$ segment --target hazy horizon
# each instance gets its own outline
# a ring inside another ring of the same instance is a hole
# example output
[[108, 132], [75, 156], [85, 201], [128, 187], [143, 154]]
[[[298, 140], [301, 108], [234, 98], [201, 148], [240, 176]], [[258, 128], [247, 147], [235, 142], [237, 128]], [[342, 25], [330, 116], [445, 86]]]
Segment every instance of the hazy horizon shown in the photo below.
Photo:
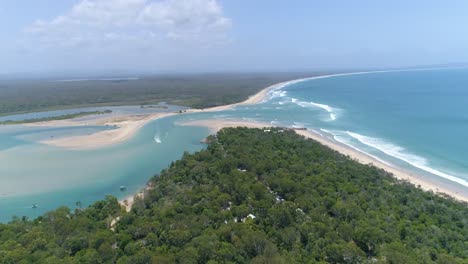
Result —
[[449, 4], [437, 1], [394, 1], [387, 3], [368, 1], [341, 2], [335, 1], [320, 2], [302, 1], [287, 2], [271, 1], [183, 0], [65, 0], [61, 1], [43, 0], [32, 1], [20, 0], [4, 0], [0, 5], [0, 75], [30, 74], [34, 76], [51, 75], [74, 76], [103, 75], [200, 73], [221, 72], [297, 72], [357, 69], [381, 69], [439, 65], [468, 65], [467, 16], [463, 13], [468, 7], [468, 2], [454, 0]]

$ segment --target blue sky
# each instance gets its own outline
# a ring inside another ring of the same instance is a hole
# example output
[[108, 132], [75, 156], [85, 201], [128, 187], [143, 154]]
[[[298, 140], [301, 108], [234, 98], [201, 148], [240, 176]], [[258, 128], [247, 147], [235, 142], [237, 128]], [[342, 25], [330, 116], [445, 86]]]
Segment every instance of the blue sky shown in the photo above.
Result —
[[287, 71], [344, 68], [385, 68], [447, 63], [468, 62], [468, 1], [438, 1], [434, 0], [418, 1], [371, 1], [253, 0], [19, 0], [1, 0], [0, 5], [0, 73], [25, 72], [47, 73], [80, 71], [97, 72], [121, 71], [146, 72], [256, 71]]

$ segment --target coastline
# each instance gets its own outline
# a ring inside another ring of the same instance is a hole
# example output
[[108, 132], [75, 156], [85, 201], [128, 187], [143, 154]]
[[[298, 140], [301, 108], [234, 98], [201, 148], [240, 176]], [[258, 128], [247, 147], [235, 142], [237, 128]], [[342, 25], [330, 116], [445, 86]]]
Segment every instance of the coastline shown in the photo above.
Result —
[[[353, 159], [365, 165], [370, 164], [391, 173], [397, 179], [406, 181], [426, 191], [430, 191], [438, 195], [446, 195], [456, 200], [464, 202], [468, 202], [468, 194], [462, 193], [447, 187], [436, 185], [425, 180], [424, 177], [398, 167], [387, 164], [376, 159], [366, 154], [351, 148], [345, 145], [327, 138], [308, 130], [295, 130], [297, 134], [301, 135], [319, 142], [342, 154], [349, 156]], [[212, 112], [229, 110], [237, 106], [256, 104], [264, 102], [271, 91], [280, 89], [288, 85], [308, 80], [357, 74], [378, 73], [406, 71], [411, 70], [389, 70], [385, 71], [358, 72], [350, 73], [343, 73], [324, 75], [320, 75], [312, 77], [292, 80], [272, 85], [263, 89], [242, 102], [205, 109], [189, 109], [186, 113], [207, 112]], [[204, 120], [190, 121], [183, 123], [177, 125], [194, 126], [199, 126], [208, 128], [211, 133], [215, 133], [224, 127], [233, 127], [242, 126], [252, 128], [256, 128], [271, 127], [271, 124], [257, 122], [237, 121], [210, 119], [212, 120]], [[147, 186], [134, 195], [130, 195], [119, 201], [129, 212], [136, 196], [143, 198], [145, 192], [152, 188]], [[418, 69], [422, 71], [427, 70], [433, 70], [431, 69]]]
[[146, 115], [120, 116], [109, 118], [100, 118], [92, 120], [82, 121], [74, 121], [73, 119], [63, 120], [56, 120], [33, 123], [24, 124], [25, 126], [48, 127], [80, 126], [93, 125], [99, 125], [116, 126], [116, 129], [102, 131], [86, 135], [74, 136], [42, 140], [38, 143], [74, 150], [80, 150], [97, 148], [109, 146], [118, 143], [122, 142], [132, 137], [143, 126], [152, 121], [162, 118], [178, 114], [184, 114], [204, 112], [212, 112], [228, 110], [241, 105], [248, 105], [260, 103], [266, 99], [270, 91], [284, 86], [296, 80], [275, 84], [263, 89], [242, 102], [204, 109], [189, 109], [182, 113], [157, 113]]
[[88, 135], [74, 136], [54, 139], [50, 139], [39, 141], [38, 143], [75, 150], [89, 149], [103, 147], [122, 142], [130, 138], [142, 127], [149, 122], [172, 115], [179, 114], [205, 112], [212, 112], [229, 110], [237, 106], [257, 104], [265, 101], [271, 91], [277, 90], [294, 83], [316, 79], [352, 75], [379, 73], [409, 71], [421, 71], [437, 69], [439, 68], [426, 68], [424, 69], [409, 69], [391, 70], [369, 71], [341, 73], [321, 75], [291, 80], [275, 84], [261, 90], [244, 101], [227, 105], [213, 107], [205, 109], [190, 109], [182, 113], [159, 113], [151, 114], [146, 117], [142, 118], [142, 115], [128, 116], [123, 116], [111, 118], [106, 118], [96, 119], [89, 121], [76, 121], [72, 119], [62, 120], [56, 120], [24, 124], [26, 126], [54, 127], [71, 126], [101, 125], [116, 126], [116, 128], [112, 130], [98, 132]]
[[[157, 113], [145, 117], [139, 116], [117, 117], [109, 121], [97, 123], [96, 124], [114, 125], [119, 127], [113, 130], [98, 132], [90, 135], [78, 136], [56, 139], [42, 141], [41, 143], [72, 149], [81, 149], [102, 147], [124, 141], [130, 138], [142, 127], [149, 122], [168, 116], [177, 114], [179, 113]], [[430, 182], [423, 176], [383, 162], [350, 147], [332, 140], [312, 131], [302, 130], [295, 130], [297, 134], [310, 138], [339, 152], [350, 157], [363, 164], [371, 164], [392, 174], [398, 179], [407, 181], [417, 186], [426, 191], [431, 191], [437, 194], [444, 194], [460, 201], [468, 202], [468, 193], [456, 191], [448, 186], [441, 186]], [[215, 112], [229, 110], [237, 106], [257, 104], [264, 102], [272, 91], [280, 89], [288, 85], [308, 80], [324, 78], [360, 74], [406, 71], [410, 70], [388, 70], [386, 71], [356, 72], [352, 73], [342, 73], [316, 76], [288, 81], [272, 85], [263, 89], [242, 102], [204, 109], [190, 109], [183, 113]], [[207, 127], [212, 134], [224, 127], [233, 127], [242, 126], [252, 128], [272, 127], [270, 123], [261, 123], [245, 121], [237, 121], [227, 120], [212, 119], [206, 120], [191, 121], [177, 124], [181, 125]], [[151, 186], [146, 186], [136, 193], [127, 196], [118, 202], [128, 211], [130, 211], [136, 197], [143, 198], [145, 192], [151, 189]], [[44, 122], [40, 124], [28, 124], [39, 126], [59, 126], [84, 125], [83, 122], [75, 122], [72, 120], [64, 120], [62, 121], [54, 121]], [[430, 69], [418, 69], [421, 70], [432, 70]], [[409, 71], [417, 70], [416, 68]]]
[[[247, 100], [238, 103], [210, 108], [206, 109], [190, 109], [186, 111], [186, 113], [207, 112], [211, 112], [228, 110], [240, 105], [247, 105], [260, 103], [266, 99], [270, 91], [274, 89], [279, 85], [284, 83], [279, 83], [281, 84], [276, 84], [263, 89], [254, 95], [250, 96]], [[130, 211], [136, 199], [143, 199], [146, 192], [152, 189], [152, 185], [147, 185], [141, 189], [137, 192], [129, 195], [119, 200], [119, 204], [128, 212]], [[214, 133], [223, 127], [223, 125], [229, 124], [232, 126], [237, 126], [237, 122], [224, 121], [224, 123], [220, 123], [215, 120], [206, 120], [206, 123], [199, 125], [206, 127], [210, 130], [210, 133]], [[265, 124], [250, 122], [245, 122], [244, 125], [253, 128], [261, 128], [269, 125]], [[191, 126], [190, 122], [188, 123], [181, 123], [177, 125], [182, 125]], [[156, 118], [151, 120], [158, 119]]]
[[[287, 129], [293, 129], [296, 133], [305, 137], [306, 138], [314, 140], [342, 154], [348, 156], [362, 164], [368, 165], [369, 164], [384, 170], [392, 174], [397, 179], [406, 181], [426, 191], [431, 191], [436, 194], [440, 195], [442, 194], [447, 195], [459, 201], [468, 202], [468, 193], [462, 193], [448, 187], [436, 185], [430, 182], [422, 176], [398, 167], [384, 163], [366, 154], [351, 148], [345, 145], [322, 136], [310, 130], [300, 130], [292, 128]], [[239, 127], [258, 128], [271, 127], [271, 124], [245, 121], [219, 120], [213, 119], [211, 120], [203, 120], [191, 121], [179, 124], [179, 125], [192, 126], [200, 126], [209, 128], [212, 133], [219, 131], [222, 127]]]

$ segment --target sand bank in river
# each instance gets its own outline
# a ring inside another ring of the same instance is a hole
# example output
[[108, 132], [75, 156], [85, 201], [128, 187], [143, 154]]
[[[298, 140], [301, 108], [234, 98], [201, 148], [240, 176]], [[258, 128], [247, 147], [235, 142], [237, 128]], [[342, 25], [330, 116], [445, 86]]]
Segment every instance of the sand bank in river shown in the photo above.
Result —
[[[116, 126], [116, 129], [102, 131], [86, 135], [55, 138], [39, 141], [43, 144], [70, 149], [86, 149], [103, 147], [122, 142], [130, 138], [142, 127], [148, 123], [157, 119], [177, 114], [178, 113], [154, 113], [156, 114], [127, 116], [107, 118], [101, 118], [93, 120], [80, 121], [68, 120], [59, 120], [42, 122], [27, 124], [27, 126], [58, 127], [96, 125], [101, 125]], [[184, 113], [207, 112], [224, 111], [240, 105], [246, 105], [259, 103], [265, 100], [270, 90], [274, 89], [279, 86], [285, 83], [270, 86], [264, 89], [242, 102], [233, 104], [209, 108], [201, 110], [199, 109], [190, 109]]]
[[[142, 127], [149, 122], [164, 117], [177, 113], [157, 113], [152, 115], [140, 116], [116, 117], [109, 120], [97, 120], [92, 124], [102, 124], [119, 126], [115, 130], [103, 131], [88, 135], [46, 140], [41, 143], [62, 147], [74, 149], [96, 148], [106, 146], [123, 141], [131, 137]], [[364, 153], [332, 140], [312, 131], [306, 130], [296, 130], [296, 133], [315, 140], [343, 154], [347, 155], [363, 164], [370, 164], [383, 169], [393, 174], [396, 178], [408, 181], [419, 186], [423, 189], [432, 191], [435, 193], [443, 193], [451, 196], [459, 200], [468, 201], [468, 194], [446, 185], [442, 186], [429, 181], [426, 177], [419, 175], [398, 167], [384, 163]], [[189, 109], [186, 113], [223, 111], [231, 109], [237, 106], [255, 104], [265, 101], [272, 90], [279, 89], [289, 84], [300, 81], [305, 79], [300, 79], [273, 85], [262, 90], [245, 101], [238, 103], [210, 108], [201, 110], [197, 109]], [[253, 128], [257, 128], [270, 127], [270, 124], [253, 122], [211, 119], [213, 120], [202, 120], [186, 122], [180, 125], [197, 126], [201, 126], [209, 128], [213, 134], [214, 133], [224, 127], [234, 127], [241, 126]], [[71, 120], [62, 120], [37, 123], [28, 125], [41, 126], [63, 126], [86, 125], [82, 122], [78, 122]], [[124, 204], [127, 210], [130, 210], [134, 200], [133, 195], [126, 198]], [[319, 76], [307, 79], [330, 77], [328, 76]], [[339, 75], [348, 75], [346, 74], [336, 74]], [[143, 195], [140, 191], [139, 195]]]
[[73, 136], [61, 138], [56, 138], [40, 141], [40, 143], [70, 149], [84, 149], [104, 147], [117, 143], [122, 142], [130, 138], [142, 127], [149, 122], [161, 118], [177, 114], [175, 113], [154, 113], [156, 114], [118, 117], [103, 119], [98, 119], [91, 121], [73, 121], [71, 120], [53, 121], [35, 124], [33, 126], [70, 126], [99, 125], [116, 126], [116, 129], [101, 131], [87, 135]]

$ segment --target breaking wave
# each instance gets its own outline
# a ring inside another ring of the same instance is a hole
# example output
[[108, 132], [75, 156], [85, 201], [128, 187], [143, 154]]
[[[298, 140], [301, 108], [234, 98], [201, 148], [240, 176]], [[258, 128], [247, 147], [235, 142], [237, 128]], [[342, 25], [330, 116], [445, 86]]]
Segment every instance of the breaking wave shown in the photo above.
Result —
[[407, 163], [415, 167], [433, 174], [447, 179], [460, 184], [468, 188], [468, 181], [459, 178], [437, 170], [429, 166], [428, 161], [424, 158], [407, 152], [404, 148], [385, 141], [381, 139], [370, 137], [347, 131], [346, 133], [353, 138], [366, 145], [376, 149], [390, 156], [394, 157]]
[[269, 99], [272, 99], [281, 97], [285, 97], [287, 94], [287, 92], [282, 90], [273, 90], [270, 95]]
[[292, 127], [295, 128], [305, 128], [307, 124], [305, 123], [297, 122], [293, 122], [293, 123]]
[[328, 130], [324, 129], [319, 129], [322, 131], [327, 133], [328, 134], [332, 135], [333, 139], [359, 152], [371, 157], [376, 160], [380, 162], [389, 166], [393, 166], [393, 165], [383, 160], [376, 156], [364, 151], [363, 150], [356, 147], [355, 147], [349, 139], [339, 133], [334, 133]]
[[309, 102], [301, 101], [295, 98], [293, 98], [292, 97], [291, 102], [302, 107], [307, 108], [320, 108], [328, 112], [331, 120], [333, 121], [337, 119], [336, 110], [336, 109], [330, 106], [325, 104], [321, 104], [313, 102]]

